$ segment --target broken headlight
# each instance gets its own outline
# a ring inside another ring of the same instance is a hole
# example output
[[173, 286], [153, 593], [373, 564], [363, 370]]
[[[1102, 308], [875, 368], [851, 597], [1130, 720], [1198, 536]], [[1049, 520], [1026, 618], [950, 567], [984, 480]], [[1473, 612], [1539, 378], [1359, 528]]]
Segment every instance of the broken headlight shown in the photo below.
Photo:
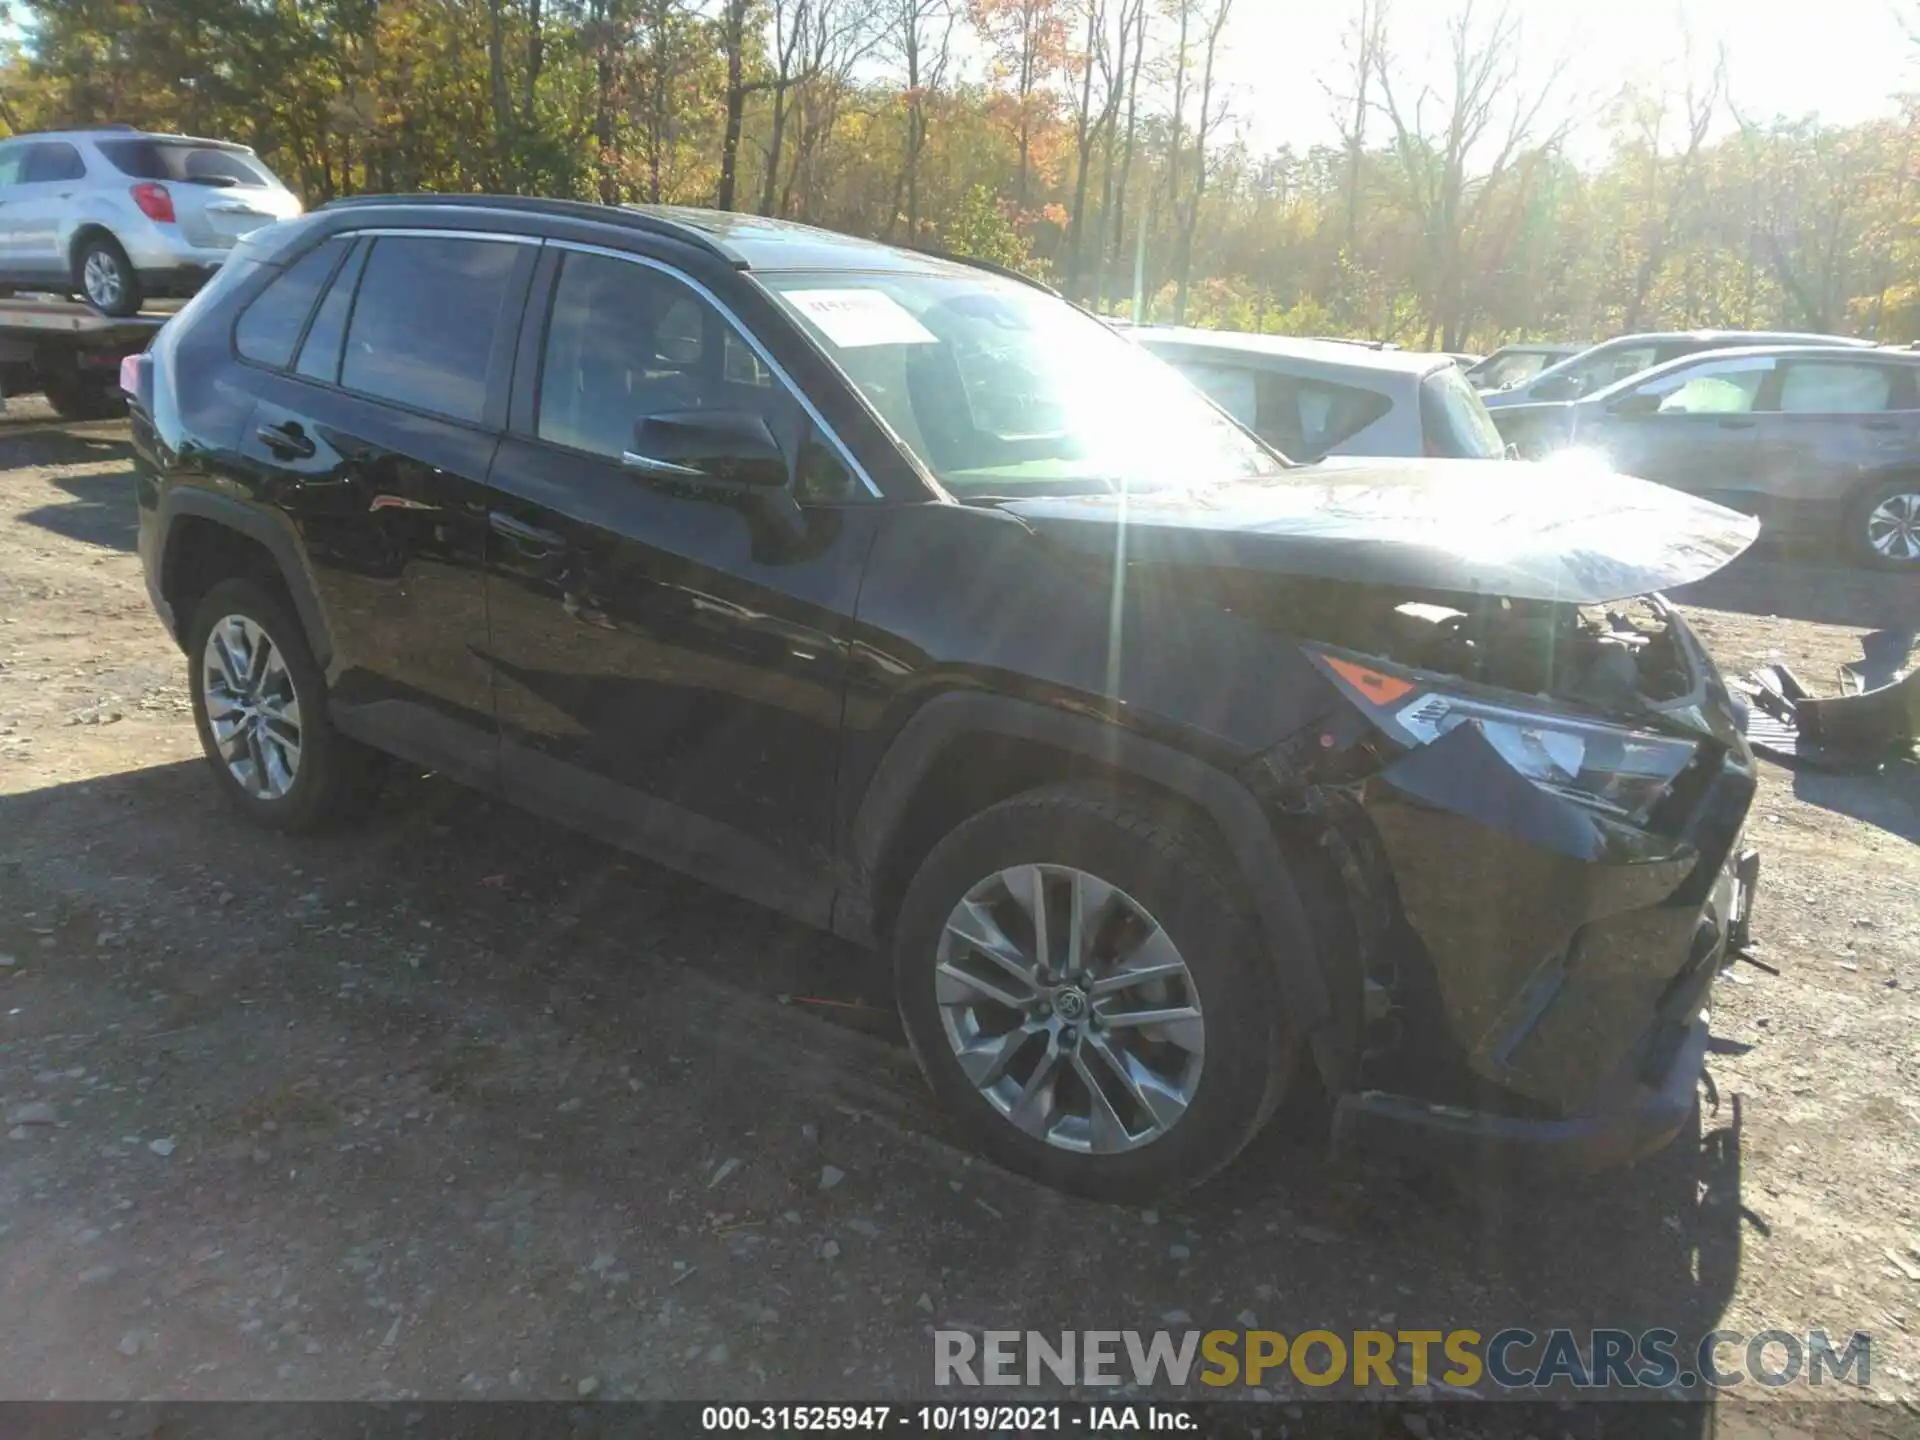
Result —
[[1542, 788], [1631, 820], [1641, 820], [1694, 758], [1697, 748], [1686, 740], [1564, 715], [1525, 711], [1440, 692], [1429, 692], [1394, 712], [1393, 719], [1417, 744], [1428, 744], [1462, 724], [1476, 724], [1487, 742], [1513, 769]]
[[1472, 724], [1510, 767], [1542, 789], [1628, 820], [1643, 821], [1676, 778], [1696, 759], [1697, 747], [1689, 740], [1562, 712], [1528, 709], [1424, 686], [1416, 679], [1322, 652], [1316, 656], [1350, 697], [1385, 731], [1407, 745], [1426, 746], [1464, 724]]

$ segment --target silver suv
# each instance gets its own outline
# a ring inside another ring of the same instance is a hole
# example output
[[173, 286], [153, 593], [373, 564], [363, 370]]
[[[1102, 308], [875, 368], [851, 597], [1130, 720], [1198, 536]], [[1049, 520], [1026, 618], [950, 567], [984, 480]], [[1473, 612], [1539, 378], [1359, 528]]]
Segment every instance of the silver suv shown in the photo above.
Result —
[[248, 147], [220, 141], [139, 131], [127, 126], [33, 134], [0, 142], [0, 287], [76, 292], [109, 316], [133, 315], [149, 296], [190, 294], [224, 261], [237, 238], [262, 225], [301, 213], [303, 207]]
[[1311, 462], [1330, 455], [1500, 459], [1506, 446], [1482, 402], [1450, 355], [1381, 349], [1348, 343], [1223, 331], [1144, 327], [1127, 331], [1143, 347], [1174, 366], [1244, 426], [1291, 458]]

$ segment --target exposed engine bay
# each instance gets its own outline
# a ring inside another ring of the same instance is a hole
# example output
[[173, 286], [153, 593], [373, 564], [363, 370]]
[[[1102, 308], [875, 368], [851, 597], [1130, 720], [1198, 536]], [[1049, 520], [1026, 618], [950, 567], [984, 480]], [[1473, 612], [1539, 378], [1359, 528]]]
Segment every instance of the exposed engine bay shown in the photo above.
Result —
[[1400, 602], [1377, 621], [1380, 643], [1367, 652], [1412, 667], [1456, 676], [1474, 682], [1623, 714], [1686, 695], [1693, 682], [1662, 608], [1645, 599], [1596, 607], [1496, 599], [1467, 610], [1423, 601]]
[[1217, 571], [1205, 583], [1233, 592], [1220, 598], [1233, 612], [1257, 618], [1263, 626], [1424, 671], [1624, 717], [1689, 695], [1698, 680], [1676, 636], [1671, 611], [1655, 596], [1587, 605], [1491, 596], [1484, 597]]

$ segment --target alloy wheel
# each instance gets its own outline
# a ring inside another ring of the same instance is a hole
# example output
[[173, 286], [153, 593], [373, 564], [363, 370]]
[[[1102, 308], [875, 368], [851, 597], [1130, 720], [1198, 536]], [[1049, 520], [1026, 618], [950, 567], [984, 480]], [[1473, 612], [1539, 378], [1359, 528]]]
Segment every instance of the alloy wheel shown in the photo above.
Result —
[[1867, 539], [1874, 551], [1885, 558], [1907, 562], [1920, 561], [1920, 492], [1897, 492], [1882, 498], [1869, 514], [1866, 521]]
[[1171, 937], [1133, 896], [1087, 872], [1061, 865], [1023, 865], [999, 871], [976, 883], [953, 909], [942, 932], [935, 960], [935, 994], [945, 1036], [963, 1073], [989, 1103], [1014, 1126], [1051, 1146], [1074, 1153], [1105, 1154], [1134, 1150], [1159, 1138], [1179, 1122], [1197, 1093], [1207, 1030], [1195, 982]]
[[112, 255], [105, 250], [96, 248], [88, 254], [83, 267], [83, 285], [90, 301], [103, 310], [119, 303], [122, 293], [122, 278], [119, 267]]
[[246, 794], [271, 801], [282, 798], [293, 788], [300, 766], [302, 733], [299, 699], [283, 654], [260, 624], [242, 615], [228, 615], [210, 629], [201, 658], [201, 688], [209, 727], [223, 763]]

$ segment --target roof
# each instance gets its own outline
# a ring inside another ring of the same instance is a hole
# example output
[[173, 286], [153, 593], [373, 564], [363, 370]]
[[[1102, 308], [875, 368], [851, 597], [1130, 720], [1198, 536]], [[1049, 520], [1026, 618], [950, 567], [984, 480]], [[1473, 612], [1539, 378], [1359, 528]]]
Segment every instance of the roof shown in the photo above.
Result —
[[117, 123], [91, 126], [79, 126], [41, 131], [22, 132], [4, 138], [4, 142], [88, 139], [95, 140], [146, 140], [164, 143], [189, 144], [224, 150], [250, 151], [250, 147], [238, 142], [167, 132], [147, 131], [131, 125]]
[[486, 210], [563, 218], [664, 236], [708, 252], [739, 268], [763, 272], [826, 270], [903, 273], [994, 274], [1045, 290], [1040, 282], [983, 262], [912, 250], [781, 219], [692, 207], [657, 205], [609, 205], [566, 199], [478, 194], [384, 194], [347, 197], [327, 203], [320, 211], [367, 207]]
[[1169, 327], [1141, 327], [1129, 332], [1139, 343], [1157, 351], [1171, 349], [1270, 357], [1309, 362], [1317, 366], [1354, 372], [1422, 376], [1455, 363], [1447, 354], [1398, 350], [1380, 350], [1333, 341], [1241, 332]]
[[1920, 368], [1920, 354], [1899, 352], [1877, 347], [1843, 343], [1821, 344], [1775, 344], [1720, 348], [1707, 352], [1697, 352], [1676, 358], [1633, 374], [1582, 397], [1576, 403], [1584, 403], [1642, 386], [1650, 379], [1703, 363], [1719, 363], [1742, 358], [1764, 358], [1829, 359]]
[[1752, 331], [1717, 329], [1701, 329], [1689, 331], [1644, 332], [1613, 337], [1601, 343], [1610, 347], [1681, 340], [1716, 343], [1745, 340], [1754, 345], [1809, 344], [1846, 347], [1857, 347], [1871, 345], [1870, 341], [1812, 332], [1774, 331]]

